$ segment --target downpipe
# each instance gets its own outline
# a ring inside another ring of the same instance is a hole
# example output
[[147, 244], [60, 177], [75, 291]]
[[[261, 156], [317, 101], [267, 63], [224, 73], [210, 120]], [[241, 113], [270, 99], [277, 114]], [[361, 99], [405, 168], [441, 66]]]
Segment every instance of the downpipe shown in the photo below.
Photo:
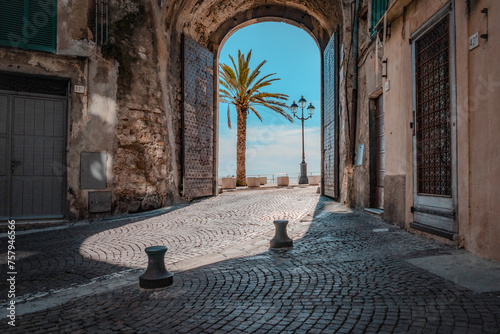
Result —
[[354, 66], [353, 69], [353, 80], [352, 103], [352, 133], [353, 135], [351, 145], [351, 161], [353, 168], [355, 165], [356, 139], [357, 125], [358, 99], [358, 60], [359, 30], [359, 12], [360, 0], [356, 0], [355, 3], [353, 25], [352, 41]]

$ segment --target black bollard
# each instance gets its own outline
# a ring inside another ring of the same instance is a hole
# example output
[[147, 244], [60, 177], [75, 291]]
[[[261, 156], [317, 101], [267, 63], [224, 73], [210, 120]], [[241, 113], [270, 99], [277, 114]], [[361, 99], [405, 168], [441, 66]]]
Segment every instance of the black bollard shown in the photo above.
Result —
[[166, 253], [168, 248], [164, 246], [154, 246], [144, 249], [148, 256], [148, 266], [145, 272], [139, 278], [140, 287], [146, 289], [154, 289], [161, 288], [169, 286], [173, 284], [173, 274], [166, 270], [164, 259]]
[[274, 249], [277, 248], [286, 248], [293, 247], [293, 240], [288, 237], [287, 232], [287, 227], [288, 221], [286, 220], [275, 220], [274, 223], [276, 230], [274, 238], [270, 241], [270, 248]]

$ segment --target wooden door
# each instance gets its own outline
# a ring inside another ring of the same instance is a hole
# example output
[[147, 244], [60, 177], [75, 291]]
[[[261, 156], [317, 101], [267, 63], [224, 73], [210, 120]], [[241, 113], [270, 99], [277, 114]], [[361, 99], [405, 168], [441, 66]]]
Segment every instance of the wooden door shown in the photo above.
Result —
[[383, 209], [384, 205], [384, 188], [385, 166], [385, 148], [384, 125], [383, 96], [381, 94], [377, 100], [376, 113], [375, 112], [376, 139], [376, 155], [375, 159], [376, 163], [376, 174], [375, 197], [375, 207], [379, 209]]

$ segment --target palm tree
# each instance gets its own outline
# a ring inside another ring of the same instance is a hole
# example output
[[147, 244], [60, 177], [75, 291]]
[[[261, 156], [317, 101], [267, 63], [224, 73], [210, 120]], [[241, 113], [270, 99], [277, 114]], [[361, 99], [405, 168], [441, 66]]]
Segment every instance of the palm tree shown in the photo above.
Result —
[[[237, 113], [237, 185], [246, 185], [246, 169], [245, 165], [246, 143], [246, 123], [249, 112], [252, 111], [262, 123], [262, 117], [256, 109], [257, 106], [265, 107], [283, 116], [291, 122], [293, 122], [293, 118], [284, 110], [290, 108], [283, 101], [288, 100], [288, 95], [277, 93], [264, 92], [260, 89], [269, 86], [273, 82], [281, 79], [277, 78], [270, 78], [277, 73], [269, 74], [259, 78], [261, 68], [267, 61], [261, 62], [252, 72], [249, 66], [252, 50], [245, 57], [239, 49], [238, 54], [238, 64], [236, 64], [232, 56], [229, 56], [233, 66], [233, 68], [225, 64], [220, 64], [220, 95], [221, 101], [235, 106]], [[231, 128], [230, 113], [229, 104], [228, 107], [228, 127]]]

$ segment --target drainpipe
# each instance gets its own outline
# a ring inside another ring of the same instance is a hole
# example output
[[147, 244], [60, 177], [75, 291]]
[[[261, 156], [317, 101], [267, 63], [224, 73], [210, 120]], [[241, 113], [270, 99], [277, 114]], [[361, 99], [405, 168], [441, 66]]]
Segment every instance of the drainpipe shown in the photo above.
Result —
[[358, 55], [359, 33], [358, 25], [359, 17], [358, 13], [359, 13], [360, 0], [356, 0], [355, 3], [354, 13], [353, 32], [352, 40], [354, 65], [353, 72], [353, 81], [352, 104], [352, 108], [353, 116], [352, 120], [353, 134], [351, 153], [352, 163], [353, 167], [355, 164], [356, 140], [357, 120], [358, 98]]
[[95, 37], [95, 41], [96, 45], [99, 45], [98, 34], [98, 0], [95, 0]]

